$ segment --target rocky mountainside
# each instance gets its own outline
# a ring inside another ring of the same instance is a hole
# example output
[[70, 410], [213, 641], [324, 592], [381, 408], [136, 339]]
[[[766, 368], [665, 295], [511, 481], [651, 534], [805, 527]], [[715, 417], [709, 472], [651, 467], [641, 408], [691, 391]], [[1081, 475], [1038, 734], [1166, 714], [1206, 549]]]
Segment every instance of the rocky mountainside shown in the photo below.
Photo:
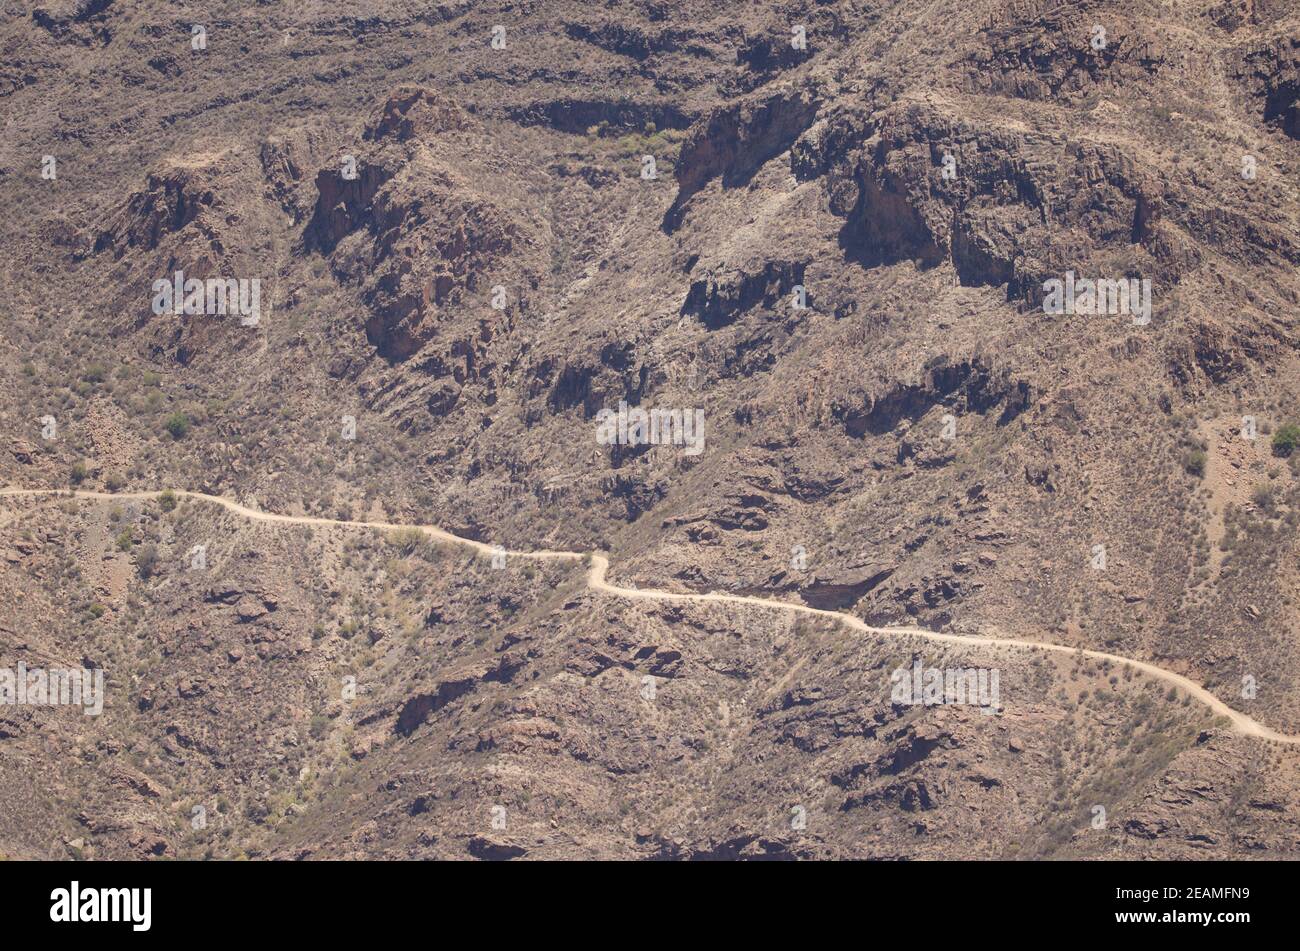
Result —
[[[0, 485], [116, 492], [191, 488], [285, 515], [429, 525], [505, 548], [606, 552], [619, 585], [782, 598], [888, 625], [1061, 644], [1141, 660], [1189, 679], [1276, 732], [1300, 733], [1300, 203], [1300, 11], [1288, 0], [770, 0], [580, 3], [377, 0], [357, 6], [134, 0], [11, 0], [0, 5]], [[105, 671], [104, 713], [0, 704], [0, 769], [31, 780], [0, 789], [0, 854], [15, 857], [849, 858], [1296, 857], [1300, 852], [1300, 747], [1243, 736], [1166, 681], [1082, 656], [856, 635], [833, 622], [723, 603], [628, 601], [590, 590], [578, 565], [491, 560], [413, 533], [253, 522], [199, 501], [0, 498], [0, 668], [87, 666]], [[914, 666], [1000, 673], [997, 708], [900, 701], [894, 672]], [[636, 410], [658, 410], [653, 441], [635, 438]]]

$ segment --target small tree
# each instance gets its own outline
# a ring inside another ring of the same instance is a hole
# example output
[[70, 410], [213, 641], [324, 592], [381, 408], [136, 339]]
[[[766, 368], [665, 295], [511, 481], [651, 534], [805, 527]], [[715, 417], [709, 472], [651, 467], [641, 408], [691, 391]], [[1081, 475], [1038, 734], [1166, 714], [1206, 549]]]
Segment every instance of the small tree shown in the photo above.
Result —
[[1300, 444], [1300, 426], [1288, 423], [1280, 426], [1273, 436], [1272, 441], [1272, 448], [1275, 455], [1289, 457]]
[[168, 433], [176, 440], [183, 438], [188, 432], [191, 424], [189, 419], [184, 413], [178, 412], [174, 412], [167, 419], [164, 425]]
[[88, 469], [84, 462], [79, 461], [73, 465], [70, 474], [70, 480], [75, 486], [80, 484], [88, 477]]

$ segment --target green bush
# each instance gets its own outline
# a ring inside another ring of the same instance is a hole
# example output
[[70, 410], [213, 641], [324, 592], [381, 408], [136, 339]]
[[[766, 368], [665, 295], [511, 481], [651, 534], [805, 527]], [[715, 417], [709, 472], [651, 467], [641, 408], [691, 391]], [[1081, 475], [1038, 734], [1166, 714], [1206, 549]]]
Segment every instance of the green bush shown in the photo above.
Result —
[[315, 714], [311, 719], [309, 727], [309, 732], [312, 738], [320, 740], [328, 731], [330, 723], [328, 716], [321, 714]]
[[178, 440], [184, 437], [188, 432], [191, 424], [189, 419], [184, 413], [178, 412], [174, 412], [167, 419], [164, 425], [166, 430], [174, 439]]
[[1202, 450], [1198, 449], [1194, 449], [1186, 452], [1183, 457], [1182, 463], [1185, 470], [1190, 474], [1200, 477], [1204, 476], [1207, 460], [1207, 454]]
[[176, 508], [178, 501], [174, 492], [170, 489], [166, 489], [161, 494], [159, 498], [160, 506], [164, 512], [171, 512]]
[[1275, 455], [1289, 457], [1300, 444], [1300, 426], [1288, 423], [1280, 426], [1273, 436], [1272, 441], [1272, 448]]
[[118, 535], [116, 539], [116, 547], [121, 551], [129, 551], [133, 544], [133, 532], [131, 527], [127, 525]]
[[88, 477], [88, 469], [84, 462], [77, 462], [72, 467], [70, 474], [70, 479], [71, 483], [79, 485]]

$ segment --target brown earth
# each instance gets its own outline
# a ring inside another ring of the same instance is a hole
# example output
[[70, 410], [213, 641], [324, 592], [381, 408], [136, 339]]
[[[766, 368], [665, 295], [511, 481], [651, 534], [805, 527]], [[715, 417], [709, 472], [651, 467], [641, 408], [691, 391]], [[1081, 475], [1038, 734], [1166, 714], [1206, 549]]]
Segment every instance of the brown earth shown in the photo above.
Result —
[[[879, 625], [1036, 640], [1131, 658], [1177, 673], [1279, 734], [1300, 734], [1296, 458], [1273, 442], [1299, 416], [1300, 12], [1280, 0], [863, 2], [375, 3], [354, 14], [208, 4], [56, 0], [13, 9], [0, 27], [0, 392], [0, 482], [11, 487], [204, 491], [287, 515], [429, 524], [512, 550], [606, 551], [619, 585], [797, 600]], [[0, 853], [12, 856], [529, 857], [1296, 857], [1299, 845], [1297, 750], [1232, 731], [1188, 695], [1131, 669], [1075, 655], [873, 637], [832, 622], [733, 603], [669, 603], [601, 597], [569, 563], [506, 564], [398, 534], [250, 522], [198, 502], [9, 499], [0, 504], [0, 667], [93, 663], [110, 685], [105, 714], [0, 706], [0, 769], [32, 780], [0, 791]], [[892, 702], [890, 673], [917, 658], [927, 666], [999, 668], [1001, 712]], [[153, 282], [175, 273], [260, 280], [261, 319], [152, 312]], [[1151, 280], [1152, 320], [1044, 313], [1044, 282], [1065, 275]], [[619, 405], [703, 410], [705, 447], [600, 445], [597, 414]], [[196, 544], [208, 545], [207, 569], [188, 568]], [[191, 24], [206, 26], [207, 49], [191, 49]]]

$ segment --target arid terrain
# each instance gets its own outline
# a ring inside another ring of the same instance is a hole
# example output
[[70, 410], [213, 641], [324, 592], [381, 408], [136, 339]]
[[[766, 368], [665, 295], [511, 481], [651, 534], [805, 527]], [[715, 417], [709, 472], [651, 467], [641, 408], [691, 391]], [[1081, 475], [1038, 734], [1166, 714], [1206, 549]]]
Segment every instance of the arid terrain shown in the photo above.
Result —
[[[0, 701], [0, 856], [11, 858], [793, 859], [1300, 858], [1300, 8], [1291, 0], [853, 0], [254, 3], [0, 2], [0, 667], [102, 670], [103, 710]], [[904, 696], [914, 669], [997, 674], [992, 704]], [[639, 410], [661, 414], [648, 441], [626, 423]]]

